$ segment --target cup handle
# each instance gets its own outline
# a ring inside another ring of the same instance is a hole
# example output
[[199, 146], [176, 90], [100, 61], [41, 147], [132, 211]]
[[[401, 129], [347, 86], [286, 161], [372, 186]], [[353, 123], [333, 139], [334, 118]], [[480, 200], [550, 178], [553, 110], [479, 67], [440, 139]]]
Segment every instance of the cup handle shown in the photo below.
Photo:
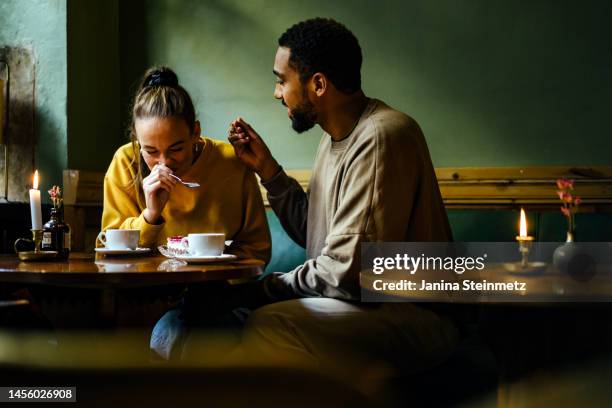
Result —
[[106, 236], [104, 231], [101, 231], [98, 235], [96, 239], [102, 243], [105, 248], [106, 246]]

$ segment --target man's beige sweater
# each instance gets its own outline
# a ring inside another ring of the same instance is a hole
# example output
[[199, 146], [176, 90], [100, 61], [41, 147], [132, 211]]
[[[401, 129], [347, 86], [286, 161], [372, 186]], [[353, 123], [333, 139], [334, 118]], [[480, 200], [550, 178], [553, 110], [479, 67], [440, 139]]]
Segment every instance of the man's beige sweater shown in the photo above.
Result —
[[265, 183], [270, 203], [286, 231], [297, 243], [306, 248], [308, 260], [291, 272], [273, 275], [274, 292], [284, 297], [305, 297], [320, 296], [347, 299], [359, 299], [360, 244], [364, 242], [451, 241], [452, 237], [427, 145], [420, 127], [413, 119], [377, 100], [371, 98], [355, 128], [344, 140], [334, 142], [328, 134], [324, 134], [317, 152], [307, 194], [302, 190], [299, 184], [282, 170], [273, 178]]

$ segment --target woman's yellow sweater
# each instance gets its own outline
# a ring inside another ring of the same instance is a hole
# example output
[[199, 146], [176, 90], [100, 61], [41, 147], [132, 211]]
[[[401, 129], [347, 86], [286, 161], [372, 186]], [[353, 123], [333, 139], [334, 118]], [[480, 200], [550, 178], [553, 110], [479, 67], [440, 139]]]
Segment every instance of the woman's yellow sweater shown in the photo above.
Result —
[[[137, 172], [132, 143], [125, 144], [117, 150], [105, 176], [104, 185], [104, 203], [102, 219], [102, 230], [115, 228], [140, 230], [140, 246], [153, 248], [166, 243], [167, 237], [192, 233], [221, 232], [226, 233], [226, 240], [234, 240], [227, 252], [242, 257], [259, 259], [265, 262], [269, 261], [271, 249], [271, 239], [260, 191], [254, 174], [237, 159], [230, 144], [201, 137], [202, 151], [182, 180], [199, 182], [201, 187], [197, 189], [189, 189], [177, 183], [171, 194], [168, 202], [162, 212], [163, 222], [157, 226], [146, 222], [142, 213], [145, 208], [141, 187], [138, 193], [134, 182]], [[137, 193], [141, 198], [137, 200]]]

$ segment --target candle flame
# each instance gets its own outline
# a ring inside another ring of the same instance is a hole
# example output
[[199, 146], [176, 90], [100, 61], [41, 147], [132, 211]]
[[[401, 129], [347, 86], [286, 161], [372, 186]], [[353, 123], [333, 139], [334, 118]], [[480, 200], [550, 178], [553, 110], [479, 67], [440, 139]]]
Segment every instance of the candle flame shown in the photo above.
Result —
[[522, 237], [526, 237], [527, 235], [527, 224], [525, 212], [523, 208], [521, 208], [520, 217], [520, 236]]
[[36, 170], [34, 174], [33, 183], [33, 189], [38, 189], [39, 179], [38, 170]]

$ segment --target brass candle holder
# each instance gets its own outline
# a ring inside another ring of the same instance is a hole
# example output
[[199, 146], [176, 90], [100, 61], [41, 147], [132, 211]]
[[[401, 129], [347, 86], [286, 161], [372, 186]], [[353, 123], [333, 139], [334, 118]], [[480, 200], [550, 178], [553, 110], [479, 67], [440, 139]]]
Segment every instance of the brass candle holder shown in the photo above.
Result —
[[520, 213], [519, 231], [519, 235], [515, 237], [519, 244], [519, 251], [521, 255], [521, 262], [503, 264], [508, 271], [515, 273], [520, 273], [524, 274], [527, 273], [540, 272], [544, 270], [546, 266], [546, 264], [542, 262], [529, 262], [529, 255], [533, 245], [534, 237], [528, 235], [527, 218], [524, 209], [522, 207]]
[[528, 259], [531, 248], [534, 238], [531, 236], [517, 236], [516, 239], [519, 243], [519, 251], [521, 254], [521, 268], [526, 269], [529, 265]]
[[[31, 229], [32, 239], [22, 238], [17, 239], [14, 243], [14, 249], [16, 253], [26, 252], [35, 253], [41, 253], [41, 247], [43, 236], [43, 230], [35, 229]], [[33, 250], [28, 250], [24, 251], [24, 247], [31, 248], [33, 245]]]
[[32, 234], [32, 240], [34, 244], [34, 252], [41, 252], [41, 247], [43, 236], [43, 230], [33, 229], [31, 230]]
[[[31, 231], [32, 235], [32, 239], [19, 238], [15, 241], [14, 246], [15, 251], [21, 261], [38, 261], [54, 259], [58, 256], [58, 251], [45, 251], [41, 249], [43, 238], [43, 230], [33, 229]], [[33, 244], [34, 250], [21, 251], [19, 250], [20, 242], [27, 243], [30, 248], [31, 248]]]

